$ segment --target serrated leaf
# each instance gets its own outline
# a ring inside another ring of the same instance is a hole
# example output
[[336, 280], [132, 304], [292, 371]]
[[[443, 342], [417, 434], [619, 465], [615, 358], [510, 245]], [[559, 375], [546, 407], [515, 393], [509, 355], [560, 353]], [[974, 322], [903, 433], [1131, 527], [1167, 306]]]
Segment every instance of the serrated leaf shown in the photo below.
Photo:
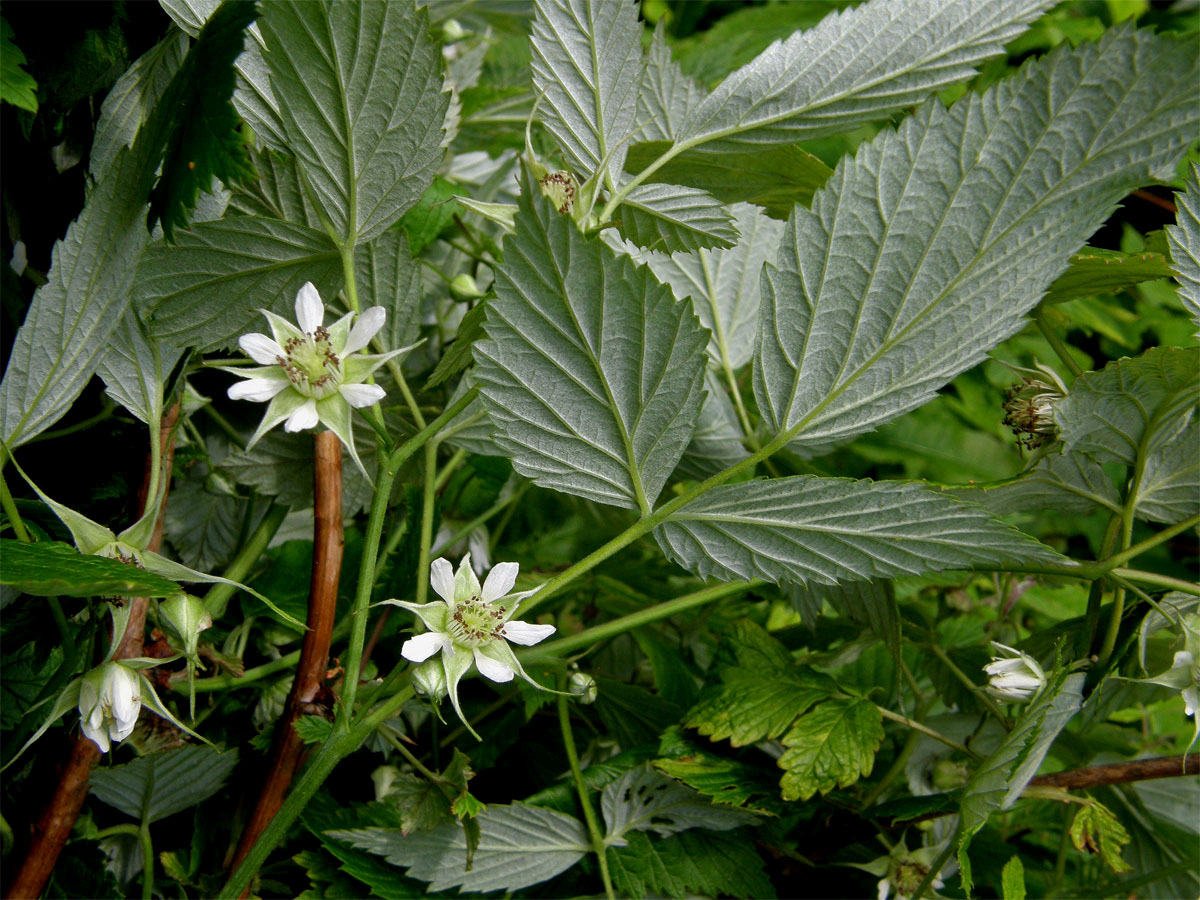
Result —
[[760, 304], [760, 275], [764, 262], [775, 255], [784, 225], [764, 215], [757, 207], [740, 202], [730, 208], [739, 234], [736, 245], [728, 249], [703, 249], [689, 253], [675, 253], [669, 256], [652, 253], [639, 254], [637, 258], [647, 264], [658, 279], [668, 284], [679, 299], [690, 297], [701, 323], [713, 333], [707, 350], [715, 366], [727, 364], [730, 370], [738, 370], [752, 359]]
[[23, 53], [14, 42], [15, 35], [8, 22], [0, 17], [0, 100], [33, 113], [38, 112], [37, 85], [36, 80], [21, 67], [27, 63]]
[[305, 194], [296, 160], [267, 148], [259, 149], [250, 148], [250, 156], [257, 174], [255, 179], [234, 185], [229, 205], [230, 217], [239, 214], [251, 217], [273, 219], [304, 226], [312, 230], [323, 233], [323, 227], [318, 214]]
[[767, 264], [755, 372], [755, 395], [772, 432], [788, 434], [798, 452], [817, 453], [927, 402], [950, 378], [982, 360], [987, 350], [1022, 327], [1024, 316], [1086, 238], [1104, 220], [1125, 193], [1175, 163], [1200, 118], [1196, 53], [1185, 43], [1119, 27], [1099, 42], [1053, 52], [980, 95], [969, 95], [949, 109], [932, 100], [894, 131], [887, 131], [843, 161], [808, 209], [795, 208], [782, 241], [776, 266]]
[[785, 771], [780, 782], [784, 800], [808, 799], [817, 792], [825, 793], [837, 787], [846, 787], [870, 773], [874, 763], [875, 754], [884, 737], [881, 714], [873, 703], [853, 697], [838, 697], [827, 700], [800, 716], [781, 742], [788, 748], [777, 763]]
[[707, 478], [745, 459], [749, 454], [743, 443], [743, 432], [734, 407], [717, 372], [710, 367], [705, 376], [705, 396], [691, 439], [680, 460], [677, 472], [686, 477], [701, 479]]
[[1100, 370], [1086, 373], [1074, 381], [1068, 394], [1054, 405], [1054, 415], [1066, 452], [1086, 452], [1101, 463], [1117, 462], [1130, 467], [1178, 438], [1182, 430], [1195, 418], [1200, 396], [1200, 349], [1159, 348], [1152, 348], [1140, 357], [1113, 361]]
[[806, 609], [820, 610], [826, 602], [840, 615], [859, 625], [865, 626], [885, 644], [894, 659], [899, 660], [901, 648], [901, 632], [900, 617], [893, 585], [886, 581], [851, 581], [833, 585], [811, 583], [804, 587], [793, 587], [789, 592], [794, 607], [799, 611]]
[[427, 247], [433, 243], [452, 220], [458, 208], [452, 200], [461, 188], [440, 177], [435, 177], [432, 184], [427, 188], [416, 205], [407, 211], [400, 221], [400, 225], [407, 233], [412, 256], [419, 256]]
[[243, 52], [246, 30], [258, 13], [255, 0], [225, 0], [207, 21], [158, 104], [156, 113], [165, 111], [169, 121], [159, 179], [150, 195], [149, 226], [161, 221], [166, 240], [173, 243], [175, 226], [187, 227], [189, 215], [202, 191], [209, 191], [215, 178], [225, 183], [253, 176], [244, 141], [238, 131], [240, 120], [230, 103], [235, 84], [234, 62]]
[[1137, 490], [1135, 513], [1141, 519], [1172, 525], [1200, 513], [1200, 445], [1200, 418], [1194, 417], [1189, 425], [1171, 440], [1158, 445], [1146, 456]]
[[703, 348], [708, 338], [686, 301], [680, 302], [645, 270], [596, 239], [584, 236], [530, 185], [526, 176], [516, 233], [504, 240], [504, 263], [496, 270], [495, 299], [488, 303], [487, 342], [476, 343], [474, 376], [497, 432], [496, 441], [512, 455], [515, 469], [541, 485], [607, 503], [647, 511], [688, 444], [702, 400]]
[[369, 241], [401, 217], [423, 195], [443, 157], [443, 124], [450, 95], [442, 93], [441, 53], [428, 34], [428, 14], [409, 3], [369, 3], [283, 2], [267, 6], [259, 23], [265, 40], [272, 85], [291, 147], [321, 209], [341, 241]]
[[640, 142], [657, 141], [672, 142], [676, 131], [705, 94], [704, 90], [682, 71], [674, 59], [665, 38], [664, 20], [659, 20], [645, 59], [641, 87], [638, 93], [634, 134]]
[[162, 347], [158, 341], [150, 336], [137, 310], [132, 307], [127, 309], [111, 339], [109, 350], [99, 363], [98, 372], [105, 382], [108, 394], [141, 421], [148, 424], [158, 423], [163, 413], [163, 389], [168, 376], [182, 355], [181, 347]]
[[608, 158], [605, 181], [620, 182], [626, 147], [622, 145], [634, 127], [638, 88], [642, 72], [641, 27], [633, 4], [600, 0], [536, 0], [530, 41], [533, 85], [541, 99], [540, 114], [543, 123], [557, 141], [569, 165], [585, 180]]
[[159, 243], [149, 249], [139, 268], [134, 289], [139, 307], [153, 309], [149, 323], [152, 334], [165, 344], [186, 344], [206, 349], [231, 348], [241, 334], [266, 329], [260, 310], [267, 309], [293, 320], [296, 293], [305, 282], [312, 282], [322, 296], [330, 300], [341, 286], [344, 275], [340, 257], [328, 236], [308, 228], [271, 219], [234, 217], [196, 225], [182, 234], [174, 247]]
[[[375, 855], [351, 847], [325, 834], [327, 829], [373, 826], [392, 827], [396, 821], [396, 814], [380, 803], [341, 805], [327, 795], [319, 795], [306, 807], [303, 817], [304, 824], [321, 842], [323, 849], [341, 862], [339, 870], [369, 886], [369, 896], [387, 900], [417, 900], [426, 896], [423, 884], [405, 877], [397, 869]], [[348, 898], [365, 894], [360, 887], [339, 895]]]
[[1024, 868], [1019, 856], [1014, 855], [1004, 867], [1001, 874], [1001, 895], [1004, 900], [1026, 900], [1026, 890]]
[[484, 337], [484, 326], [487, 304], [485, 299], [469, 309], [460, 322], [453, 341], [443, 354], [425, 386], [426, 390], [436, 386], [464, 369], [472, 363], [472, 349], [476, 341]]
[[1008, 481], [992, 485], [970, 486], [956, 486], [950, 490], [954, 496], [979, 503], [998, 516], [1035, 509], [1052, 509], [1069, 514], [1087, 514], [1101, 508], [1120, 514], [1121, 500], [1113, 481], [1100, 464], [1084, 453], [1060, 453], [1042, 459], [1030, 470]]
[[1016, 36], [1049, 4], [1043, 0], [960, 0], [948, 3], [923, 0], [898, 4], [882, 0], [827, 16], [818, 25], [768, 47], [756, 59], [729, 75], [713, 93], [697, 104], [674, 137], [681, 147], [705, 145], [705, 151], [742, 150], [762, 144], [790, 143], [849, 130], [856, 125], [886, 117], [892, 111], [913, 105], [929, 94], [974, 76], [977, 65], [1004, 52], [1004, 44]]
[[[746, 152], [721, 154], [687, 153], [673, 157], [647, 177], [647, 183], [663, 182], [687, 185], [706, 191], [723, 203], [747, 202], [759, 206], [776, 219], [787, 219], [794, 205], [809, 205], [815, 192], [826, 182], [833, 171], [822, 161], [798, 146], [784, 144]], [[625, 160], [626, 171], [638, 175], [671, 148], [670, 142], [658, 140], [638, 143], [631, 146]]]
[[585, 828], [577, 819], [549, 809], [518, 805], [492, 805], [475, 820], [480, 826], [480, 838], [472, 869], [465, 872], [466, 841], [462, 828], [456, 823], [448, 823], [403, 837], [399, 829], [367, 828], [328, 831], [329, 835], [384, 857], [394, 865], [408, 868], [408, 876], [429, 882], [431, 892], [454, 888], [474, 892], [498, 890], [512, 891], [548, 880], [576, 863], [591, 847]]
[[757, 812], [774, 815], [780, 812], [777, 787], [773, 780], [764, 777], [758, 768], [727, 757], [708, 752], [678, 727], [673, 727], [664, 732], [659, 749], [660, 756], [651, 762], [656, 769], [706, 795], [715, 803], [741, 807]]
[[124, 764], [94, 771], [90, 779], [90, 790], [100, 800], [136, 819], [149, 824], [198, 804], [219, 791], [237, 763], [238, 753], [235, 748], [221, 752], [211, 747], [186, 746], [171, 750], [149, 754]]
[[333, 723], [329, 720], [317, 715], [306, 715], [296, 719], [293, 725], [296, 734], [306, 744], [321, 743], [329, 739], [333, 729]]
[[1020, 563], [1063, 561], [1054, 551], [974, 505], [940, 495], [918, 484], [796, 476], [716, 487], [683, 506], [653, 533], [668, 557], [705, 578], [835, 583], [976, 566], [1009, 566]]
[[450, 803], [433, 782], [403, 773], [394, 778], [383, 801], [398, 812], [401, 818], [401, 831], [406, 836], [415, 832], [431, 829], [447, 820], [450, 815]]
[[164, 534], [182, 562], [192, 568], [202, 571], [219, 571], [223, 563], [230, 559], [237, 548], [245, 515], [244, 502], [223, 493], [216, 493], [206, 490], [206, 481], [180, 477], [172, 488], [164, 519]]
[[716, 741], [728, 738], [735, 747], [775, 738], [784, 733], [795, 718], [816, 703], [829, 697], [836, 689], [836, 684], [829, 677], [804, 667], [779, 671], [744, 668], [728, 668], [721, 672], [721, 684], [705, 688], [697, 704], [688, 713], [685, 724]]
[[360, 310], [376, 304], [387, 311], [384, 326], [372, 342], [376, 351], [385, 352], [407, 346], [415, 342], [419, 336], [422, 293], [421, 265], [413, 259], [405, 233], [399, 230], [392, 230], [380, 236], [375, 240], [356, 249], [355, 268]]
[[655, 771], [647, 764], [630, 770], [604, 788], [601, 798], [601, 807], [606, 825], [605, 841], [609, 844], [618, 842], [632, 831], [652, 831], [660, 835], [672, 834], [694, 828], [704, 828], [717, 831], [727, 830], [754, 823], [757, 817], [748, 811], [715, 805], [696, 790]]
[[25, 593], [38, 596], [100, 597], [171, 597], [183, 591], [172, 581], [139, 568], [111, 558], [82, 554], [68, 544], [52, 541], [33, 543], [4, 539], [0, 541], [4, 563], [0, 573], [0, 583]]
[[666, 253], [694, 251], [702, 248], [733, 247], [739, 237], [731, 215], [713, 196], [697, 188], [668, 184], [656, 183], [640, 185], [629, 193], [615, 213], [623, 236], [638, 246]]
[[1177, 214], [1177, 224], [1165, 229], [1170, 250], [1171, 262], [1179, 280], [1179, 295], [1196, 328], [1200, 331], [1200, 165], [1192, 161], [1185, 179], [1185, 192], [1176, 194]]
[[1077, 812], [1070, 829], [1071, 839], [1077, 850], [1099, 854], [1109, 868], [1116, 873], [1131, 871], [1132, 867], [1121, 856], [1122, 847], [1130, 842], [1130, 836], [1113, 812], [1099, 802], [1093, 801]]
[[1056, 304], [1079, 297], [1118, 292], [1141, 282], [1171, 277], [1172, 272], [1164, 255], [1151, 252], [1128, 253], [1085, 246], [1083, 251], [1071, 257], [1067, 270], [1052, 283], [1043, 300], [1043, 304]]
[[607, 848], [608, 865], [615, 886], [623, 896], [644, 897], [662, 894], [677, 900], [695, 896], [712, 897], [774, 898], [775, 891], [763, 868], [763, 860], [752, 840], [740, 832], [715, 833], [704, 831], [689, 831], [655, 840], [642, 833], [632, 833], [627, 846]]

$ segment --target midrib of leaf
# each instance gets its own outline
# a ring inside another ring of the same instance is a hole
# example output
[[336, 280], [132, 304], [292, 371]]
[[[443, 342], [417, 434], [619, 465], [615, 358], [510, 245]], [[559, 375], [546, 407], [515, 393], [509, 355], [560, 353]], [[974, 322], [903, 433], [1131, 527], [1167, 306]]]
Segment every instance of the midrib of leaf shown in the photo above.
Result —
[[[606, 135], [606, 124], [604, 120], [602, 104], [599, 87], [600, 79], [600, 64], [596, 40], [590, 40], [589, 47], [592, 64], [592, 78], [587, 80], [592, 92], [597, 130], [598, 152], [599, 157], [598, 166], [603, 169], [604, 180], [610, 191], [614, 189], [611, 173], [609, 168]], [[588, 34], [595, 36], [594, 5], [588, 2], [587, 6], [588, 26]], [[645, 510], [644, 501], [639, 485], [638, 490], [639, 507]]]

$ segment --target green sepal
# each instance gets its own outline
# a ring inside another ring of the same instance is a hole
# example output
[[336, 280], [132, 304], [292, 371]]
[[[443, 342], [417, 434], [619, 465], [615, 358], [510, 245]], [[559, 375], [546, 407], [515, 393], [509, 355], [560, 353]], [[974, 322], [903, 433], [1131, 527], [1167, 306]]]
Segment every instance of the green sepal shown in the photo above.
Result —
[[76, 678], [67, 684], [59, 695], [48, 717], [38, 729], [11, 759], [0, 768], [0, 772], [4, 771], [21, 757], [25, 750], [44, 734], [52, 724], [72, 708], [77, 708], [79, 701], [81, 678]]

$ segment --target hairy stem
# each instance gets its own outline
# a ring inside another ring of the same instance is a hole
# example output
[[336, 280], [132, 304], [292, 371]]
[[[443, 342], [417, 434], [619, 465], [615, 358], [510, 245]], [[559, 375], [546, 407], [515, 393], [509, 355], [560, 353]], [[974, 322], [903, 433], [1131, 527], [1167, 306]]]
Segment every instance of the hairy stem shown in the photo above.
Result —
[[1039, 307], [1034, 316], [1035, 323], [1044, 338], [1074, 378], [1083, 374], [1083, 370], [1070, 354], [1069, 350], [1050, 324], [1046, 319], [1044, 310]]
[[[583, 778], [571, 728], [566, 696], [559, 695], [557, 699], [558, 716], [564, 744], [579, 800], [592, 842], [593, 849], [598, 858], [599, 868], [606, 895], [609, 900], [614, 900], [615, 895], [608, 867], [604, 837], [588, 794], [588, 790]], [[560, 679], [559, 690], [566, 690], [565, 679]]]
[[883, 717], [904, 725], [915, 732], [919, 732], [941, 743], [975, 759], [981, 759], [981, 755], [964, 745], [921, 723], [875, 704], [878, 711]]

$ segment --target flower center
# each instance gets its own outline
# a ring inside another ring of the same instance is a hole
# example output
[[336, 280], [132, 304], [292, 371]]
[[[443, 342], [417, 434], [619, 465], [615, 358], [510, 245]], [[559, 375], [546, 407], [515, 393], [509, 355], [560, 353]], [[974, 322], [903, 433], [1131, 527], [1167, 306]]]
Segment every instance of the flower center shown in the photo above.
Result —
[[341, 361], [333, 351], [328, 331], [321, 325], [314, 332], [306, 334], [304, 338], [291, 338], [283, 344], [284, 356], [277, 357], [276, 361], [282, 367], [297, 390], [304, 395], [320, 399], [334, 393], [341, 385], [343, 374]]
[[447, 630], [455, 643], [468, 648], [473, 648], [490, 642], [499, 637], [504, 625], [505, 606], [495, 607], [476, 596], [456, 605]]

